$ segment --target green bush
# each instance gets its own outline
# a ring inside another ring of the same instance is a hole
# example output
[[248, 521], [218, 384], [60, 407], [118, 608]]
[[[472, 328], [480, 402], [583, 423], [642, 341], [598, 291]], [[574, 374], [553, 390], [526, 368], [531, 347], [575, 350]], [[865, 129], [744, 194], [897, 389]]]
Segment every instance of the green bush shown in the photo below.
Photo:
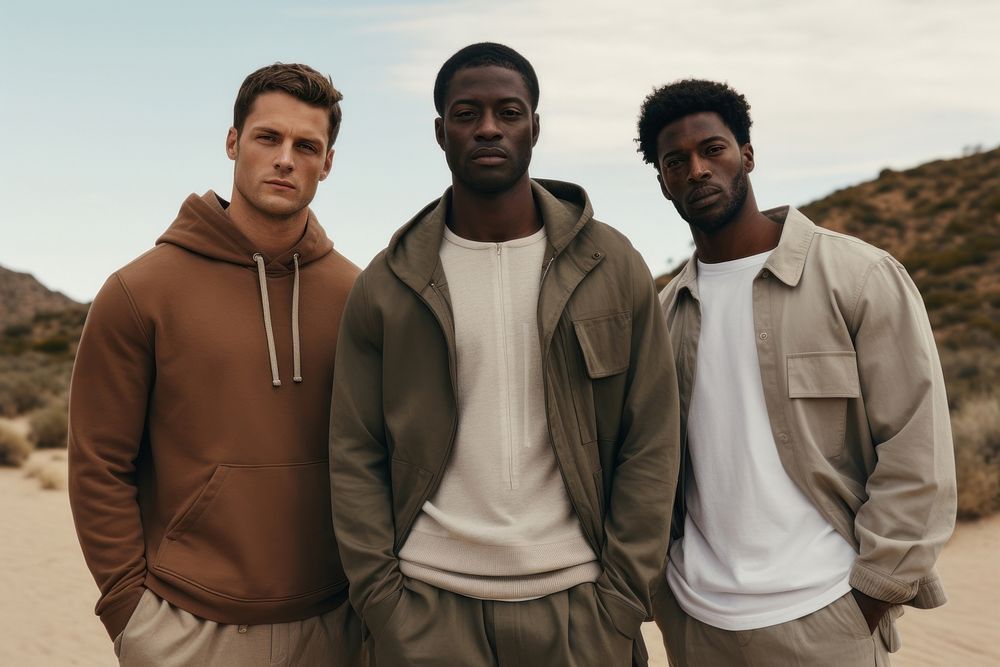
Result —
[[1000, 397], [993, 395], [982, 395], [966, 401], [952, 417], [952, 425], [955, 442], [956, 470], [958, 485], [958, 513], [960, 518], [976, 518], [985, 516], [1000, 509]]
[[0, 465], [18, 467], [26, 461], [32, 450], [31, 444], [9, 420], [0, 419]]
[[68, 418], [66, 404], [58, 404], [44, 408], [33, 413], [30, 418], [31, 438], [37, 448], [64, 448], [67, 444]]

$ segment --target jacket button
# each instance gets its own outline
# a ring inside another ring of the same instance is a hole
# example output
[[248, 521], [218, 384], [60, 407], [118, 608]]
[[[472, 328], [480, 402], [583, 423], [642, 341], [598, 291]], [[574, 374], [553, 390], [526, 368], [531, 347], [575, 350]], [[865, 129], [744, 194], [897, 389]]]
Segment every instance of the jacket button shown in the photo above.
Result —
[[764, 270], [761, 274], [761, 278], [766, 279], [770, 276], [768, 275], [770, 275], [768, 270]]
[[594, 260], [595, 259], [600, 259], [602, 255], [601, 252], [594, 252], [592, 256]]
[[787, 443], [789, 441], [789, 437], [787, 433], [780, 433], [778, 436], [779, 441], [783, 443]]
[[242, 634], [246, 634], [248, 630], [248, 626], [246, 625], [240, 624], [242, 625], [238, 625], [238, 633]]
[[766, 332], [761, 332], [759, 336], [760, 340], [765, 341], [763, 340], [767, 340], [768, 336], [768, 333]]

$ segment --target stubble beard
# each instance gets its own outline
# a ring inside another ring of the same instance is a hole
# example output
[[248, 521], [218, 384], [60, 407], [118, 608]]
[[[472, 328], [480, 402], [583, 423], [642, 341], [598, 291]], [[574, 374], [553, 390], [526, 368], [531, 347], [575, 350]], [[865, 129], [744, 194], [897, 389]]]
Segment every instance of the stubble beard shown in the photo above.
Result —
[[706, 234], [714, 233], [724, 228], [734, 220], [745, 204], [749, 189], [749, 181], [748, 174], [745, 169], [742, 169], [734, 176], [730, 184], [730, 198], [725, 208], [717, 215], [711, 218], [700, 218], [687, 214], [678, 201], [674, 200], [672, 202], [679, 215], [689, 224]]

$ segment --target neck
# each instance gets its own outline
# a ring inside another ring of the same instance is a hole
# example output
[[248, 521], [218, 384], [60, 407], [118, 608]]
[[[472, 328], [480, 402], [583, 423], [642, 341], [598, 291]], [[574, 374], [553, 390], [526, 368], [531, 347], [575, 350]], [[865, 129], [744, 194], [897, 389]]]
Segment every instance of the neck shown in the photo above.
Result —
[[485, 194], [471, 191], [460, 183], [453, 181], [452, 198], [447, 224], [454, 233], [469, 240], [491, 242], [502, 242], [525, 237], [537, 232], [543, 225], [534, 201], [529, 180], [526, 176], [512, 187], [502, 192]]
[[266, 214], [248, 205], [238, 194], [226, 210], [229, 217], [240, 232], [250, 240], [253, 246], [269, 258], [277, 257], [294, 246], [301, 238], [304, 233], [308, 217], [308, 210], [304, 208], [288, 216], [277, 216]]
[[692, 236], [694, 240], [698, 259], [705, 263], [715, 263], [735, 260], [769, 251], [777, 247], [783, 227], [760, 212], [750, 191], [743, 206], [737, 216], [723, 228], [707, 233], [691, 225]]

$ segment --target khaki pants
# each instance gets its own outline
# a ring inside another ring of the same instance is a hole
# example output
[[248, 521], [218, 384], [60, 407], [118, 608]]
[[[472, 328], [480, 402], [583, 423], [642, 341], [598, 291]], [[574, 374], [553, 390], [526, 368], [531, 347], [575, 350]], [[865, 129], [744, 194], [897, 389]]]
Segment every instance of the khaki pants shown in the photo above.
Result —
[[367, 619], [372, 633], [368, 643], [378, 667], [440, 667], [534, 667], [627, 667], [633, 664], [633, 651], [642, 656], [637, 662], [645, 666], [645, 647], [639, 634], [634, 640], [617, 631], [596, 595], [595, 585], [587, 583], [534, 600], [519, 602], [484, 601], [454, 594], [413, 579], [404, 578], [405, 589], [372, 618]]
[[336, 609], [322, 615], [295, 622], [265, 625], [225, 625], [199, 618], [172, 605], [146, 590], [122, 633], [115, 639], [115, 652], [122, 667], [183, 666], [233, 666], [320, 665], [356, 667], [369, 664], [362, 645], [362, 633], [360, 620], [347, 600]]
[[781, 624], [746, 631], [727, 631], [705, 624], [687, 615], [678, 604], [668, 585], [664, 581], [653, 599], [654, 617], [661, 631], [670, 663], [674, 667], [756, 666], [779, 667], [844, 667], [867, 666], [888, 667], [888, 649], [878, 628], [873, 634], [850, 592], [829, 605], [809, 615]]

